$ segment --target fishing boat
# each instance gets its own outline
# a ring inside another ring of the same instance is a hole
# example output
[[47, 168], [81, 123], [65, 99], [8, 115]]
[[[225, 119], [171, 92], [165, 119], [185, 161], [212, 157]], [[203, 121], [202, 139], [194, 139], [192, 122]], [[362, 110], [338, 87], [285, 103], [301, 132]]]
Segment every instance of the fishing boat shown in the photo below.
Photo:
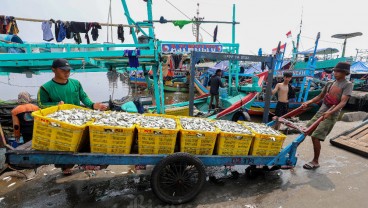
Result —
[[[298, 108], [302, 103], [307, 101], [307, 100], [312, 98], [320, 93], [321, 88], [313, 89], [314, 92], [309, 95], [313, 81], [317, 59], [316, 57], [319, 38], [320, 38], [320, 33], [318, 33], [315, 42], [314, 50], [310, 54], [310, 52], [307, 53], [311, 55], [308, 58], [306, 68], [302, 69], [293, 69], [281, 70], [281, 67], [278, 67], [278, 70], [275, 70], [273, 76], [277, 79], [282, 79], [284, 71], [289, 71], [293, 72], [293, 76], [294, 84], [297, 84], [299, 88], [296, 94], [296, 101], [289, 102], [289, 111]], [[265, 107], [265, 103], [262, 95], [258, 97], [250, 108], [249, 113], [251, 115], [262, 115]], [[270, 110], [273, 114], [276, 108], [277, 101], [270, 101]], [[312, 111], [318, 110], [318, 105], [312, 105]], [[295, 64], [291, 63], [292, 67]], [[319, 84], [314, 86], [320, 86]], [[299, 38], [300, 32], [298, 36]]]

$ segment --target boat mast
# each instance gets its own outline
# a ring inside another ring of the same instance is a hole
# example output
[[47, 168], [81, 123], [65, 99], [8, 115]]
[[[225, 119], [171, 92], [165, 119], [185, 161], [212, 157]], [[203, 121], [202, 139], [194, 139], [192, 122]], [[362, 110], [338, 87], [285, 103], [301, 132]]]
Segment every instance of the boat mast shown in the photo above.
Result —
[[300, 25], [300, 29], [299, 32], [297, 36], [297, 40], [296, 47], [294, 41], [292, 41], [293, 47], [293, 56], [292, 63], [290, 67], [292, 69], [296, 63], [298, 58], [298, 52], [300, 40], [300, 38], [302, 30], [302, 26], [303, 12], [303, 7], [302, 10]]
[[205, 20], [204, 19], [204, 17], [199, 17], [199, 3], [197, 3], [197, 13], [196, 11], [197, 16], [195, 18], [194, 16], [194, 21], [195, 29], [193, 30], [193, 34], [196, 38], [196, 42], [200, 42], [199, 39], [200, 34], [199, 32], [201, 21]]

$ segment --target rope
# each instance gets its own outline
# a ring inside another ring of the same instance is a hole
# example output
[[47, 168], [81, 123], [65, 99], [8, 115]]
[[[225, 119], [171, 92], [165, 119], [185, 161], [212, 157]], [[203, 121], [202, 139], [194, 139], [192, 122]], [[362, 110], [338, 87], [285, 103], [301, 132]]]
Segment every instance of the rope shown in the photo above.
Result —
[[[19, 21], [36, 22], [43, 22], [48, 21], [50, 20], [39, 19], [25, 18], [19, 17], [15, 17], [14, 16], [15, 20]], [[117, 26], [122, 25], [124, 27], [130, 27], [134, 28], [137, 26], [133, 25], [120, 24], [104, 23], [98, 23], [99, 25], [104, 26], [119, 27]], [[148, 28], [151, 26], [139, 26], [142, 28]]]

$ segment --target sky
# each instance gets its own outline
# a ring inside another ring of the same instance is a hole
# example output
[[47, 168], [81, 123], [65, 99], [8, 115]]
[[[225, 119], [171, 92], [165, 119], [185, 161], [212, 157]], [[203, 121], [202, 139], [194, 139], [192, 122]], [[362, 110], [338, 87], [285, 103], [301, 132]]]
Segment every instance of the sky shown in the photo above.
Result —
[[[236, 4], [236, 21], [241, 22], [236, 27], [236, 42], [240, 44], [240, 54], [256, 54], [261, 47], [264, 53], [271, 53], [272, 48], [276, 47], [279, 41], [287, 44], [286, 56], [291, 57], [292, 40], [296, 40], [300, 25], [301, 17], [303, 22], [302, 29], [300, 51], [314, 48], [314, 41], [317, 33], [321, 32], [319, 47], [334, 47], [342, 51], [343, 40], [331, 38], [332, 34], [343, 33], [362, 32], [363, 36], [349, 39], [347, 43], [346, 56], [356, 56], [356, 49], [366, 49], [368, 41], [368, 28], [365, 24], [368, 18], [368, 14], [361, 0], [351, 0], [347, 1], [339, 0], [330, 1], [325, 0], [207, 0], [153, 0], [153, 16], [156, 21], [162, 16], [169, 20], [187, 20], [187, 16], [191, 17], [195, 16], [198, 2], [200, 6], [200, 16], [209, 21], [232, 21], [232, 5]], [[66, 21], [107, 22], [110, 0], [1, 0], [0, 15], [39, 19], [58, 19]], [[196, 41], [192, 33], [192, 25], [186, 25], [182, 30], [170, 23], [164, 24], [156, 23], [155, 28], [156, 38], [161, 40], [182, 41]], [[18, 21], [19, 35], [24, 41], [33, 42], [43, 42], [42, 37], [41, 23]], [[142, 21], [147, 19], [146, 7], [144, 0], [127, 0], [130, 14], [135, 21]], [[112, 23], [127, 24], [122, 5], [120, 0], [111, 0], [112, 16]], [[231, 42], [231, 25], [218, 24], [218, 40], [222, 43]], [[204, 42], [212, 42], [212, 35], [216, 24], [202, 24], [201, 36]], [[107, 42], [107, 26], [100, 30], [100, 36], [97, 42]], [[133, 41], [126, 29], [125, 31], [126, 43], [132, 43]], [[114, 43], [119, 43], [116, 32], [116, 28], [113, 28], [113, 37]], [[292, 31], [292, 39], [285, 36], [288, 31]], [[172, 6], [179, 8], [180, 12]]]

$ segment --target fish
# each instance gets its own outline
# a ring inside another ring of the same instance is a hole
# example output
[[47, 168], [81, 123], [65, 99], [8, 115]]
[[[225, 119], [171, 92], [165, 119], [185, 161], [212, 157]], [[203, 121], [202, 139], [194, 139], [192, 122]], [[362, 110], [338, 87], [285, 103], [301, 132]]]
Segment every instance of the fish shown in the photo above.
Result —
[[143, 116], [139, 118], [138, 119], [138, 125], [141, 127], [149, 128], [168, 129], [175, 129], [177, 128], [177, 124], [175, 120], [171, 118], [167, 118], [158, 116]]
[[217, 128], [218, 128], [222, 131], [226, 132], [235, 133], [247, 134], [251, 135], [252, 133], [251, 131], [242, 125], [236, 122], [224, 120], [218, 120], [214, 123]]
[[242, 122], [244, 123], [242, 124], [251, 129], [257, 133], [262, 134], [266, 134], [276, 136], [282, 135], [281, 132], [278, 131], [270, 127], [263, 124], [256, 123], [250, 122]]
[[183, 128], [183, 129], [190, 130], [199, 130], [204, 131], [215, 132], [216, 130], [216, 128], [215, 123], [207, 119], [198, 118], [194, 117], [195, 118], [180, 118], [180, 123]]

